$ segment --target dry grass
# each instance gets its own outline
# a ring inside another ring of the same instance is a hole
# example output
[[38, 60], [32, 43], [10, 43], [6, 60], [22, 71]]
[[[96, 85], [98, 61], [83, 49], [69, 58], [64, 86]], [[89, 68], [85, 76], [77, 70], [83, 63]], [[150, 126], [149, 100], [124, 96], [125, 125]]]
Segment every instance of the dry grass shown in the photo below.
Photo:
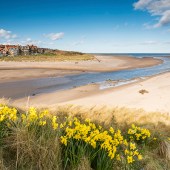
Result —
[[51, 108], [49, 109], [53, 112], [56, 112], [60, 114], [66, 114], [66, 113], [70, 115], [78, 115], [82, 117], [83, 119], [88, 118], [92, 119], [92, 120], [101, 122], [105, 122], [105, 124], [109, 124], [112, 120], [113, 117], [118, 124], [125, 122], [128, 124], [136, 123], [141, 124], [148, 124], [146, 123], [157, 125], [160, 123], [167, 125], [170, 125], [170, 113], [150, 112], [145, 112], [144, 110], [140, 109], [129, 109], [124, 107], [122, 108], [117, 107], [111, 108], [110, 108], [106, 106], [96, 107], [96, 106], [89, 108], [82, 107], [80, 106], [71, 105], [68, 105], [64, 106], [59, 106], [56, 108]]
[[43, 54], [24, 56], [17, 56], [11, 57], [13, 56], [0, 57], [0, 61], [13, 61], [20, 62], [24, 61], [29, 62], [27, 61], [34, 62], [51, 61], [80, 61], [93, 60], [94, 58], [93, 56], [89, 54], [73, 53], [66, 53], [62, 54], [58, 53], [60, 54]]
[[75, 170], [92, 170], [91, 166], [90, 168], [90, 163], [87, 157], [83, 157], [80, 161], [80, 164], [78, 166]]
[[[103, 106], [104, 107], [83, 108], [78, 106], [68, 105], [64, 107], [59, 107], [55, 110], [53, 108], [53, 112], [58, 113], [58, 115], [68, 115], [77, 116], [82, 119], [89, 118], [98, 124], [100, 124], [105, 127], [107, 128], [111, 126], [115, 128], [119, 128], [123, 131], [126, 131], [130, 126], [133, 123], [146, 128], [150, 130], [152, 134], [156, 139], [156, 143], [154, 142], [155, 143], [150, 142], [148, 146], [147, 145], [143, 152], [145, 156], [144, 157], [143, 165], [145, 168], [143, 169], [150, 170], [169, 170], [170, 168], [170, 143], [168, 140], [170, 137], [170, 117], [169, 113], [165, 113], [153, 112], [149, 113], [142, 110], [122, 108], [110, 108]], [[115, 168], [118, 169], [120, 168]]]
[[[19, 169], [25, 169], [29, 168], [29, 170], [39, 169], [43, 169], [45, 170], [47, 166], [50, 169], [54, 169], [58, 170], [62, 169], [61, 166], [62, 163], [61, 158], [61, 152], [59, 142], [59, 140], [52, 135], [50, 134], [45, 134], [48, 133], [44, 131], [44, 135], [43, 133], [39, 138], [37, 138], [37, 134], [38, 132], [26, 130], [24, 127], [20, 127], [22, 128], [16, 129], [16, 131], [12, 135], [6, 138], [6, 144], [7, 148], [5, 148], [6, 150], [6, 154], [8, 154], [3, 156], [9, 157], [4, 160], [9, 160], [8, 164], [13, 165], [8, 169], [14, 169], [15, 166]], [[16, 157], [15, 158], [11, 157], [12, 153], [10, 152], [13, 152]]]
[[10, 105], [10, 99], [2, 98], [0, 98], [0, 103], [6, 105]]
[[[111, 126], [117, 129], [118, 128], [125, 132], [130, 126], [133, 123], [146, 128], [150, 130], [151, 134], [156, 138], [156, 142], [150, 141], [143, 151], [144, 158], [141, 164], [144, 170], [170, 170], [170, 144], [168, 140], [167, 140], [170, 135], [170, 115], [167, 113], [148, 113], [142, 110], [131, 109], [123, 108], [110, 108], [103, 106], [104, 107], [83, 108], [78, 106], [68, 105], [64, 107], [51, 108], [51, 112], [59, 117], [59, 120], [61, 123], [65, 116], [75, 116], [82, 119], [90, 118], [94, 122], [101, 125], [106, 128]], [[13, 167], [16, 167], [20, 170], [32, 170], [36, 169], [45, 170], [47, 169], [52, 170], [62, 170], [62, 153], [60, 144], [58, 140], [55, 136], [51, 130], [46, 130], [40, 134], [37, 129], [31, 129], [29, 132], [27, 128], [21, 126], [17, 129], [15, 129], [15, 133], [6, 138], [6, 142], [5, 155], [0, 149], [0, 169], [5, 170], [10, 170], [17, 169]], [[90, 163], [88, 157], [84, 156], [81, 160], [78, 166], [74, 170], [91, 170]], [[122, 170], [116, 164], [114, 170]], [[16, 154], [16, 157], [11, 156]], [[5, 104], [8, 102], [4, 100]]]

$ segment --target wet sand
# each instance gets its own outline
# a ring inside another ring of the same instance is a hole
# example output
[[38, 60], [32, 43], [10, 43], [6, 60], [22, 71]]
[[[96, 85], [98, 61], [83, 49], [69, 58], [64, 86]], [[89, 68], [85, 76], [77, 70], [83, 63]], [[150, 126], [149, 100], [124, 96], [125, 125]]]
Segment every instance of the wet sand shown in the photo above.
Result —
[[[102, 90], [99, 89], [99, 85], [95, 84], [92, 84], [68, 90], [45, 94], [42, 94], [35, 96], [30, 97], [28, 102], [28, 98], [23, 98], [17, 100], [12, 104], [25, 107], [27, 104], [39, 107], [49, 107], [54, 108], [59, 105], [71, 105], [87, 107], [95, 107], [93, 106], [99, 107], [103, 106], [112, 107], [123, 107], [139, 109], [143, 109], [150, 112], [161, 112], [170, 115], [170, 72], [151, 77], [144, 80], [140, 80], [140, 79], [136, 82], [125, 85], [118, 87]], [[140, 90], [145, 90], [149, 92], [144, 94], [139, 93]]]
[[80, 74], [86, 72], [99, 72], [116, 71], [120, 70], [137, 68], [148, 67], [162, 63], [162, 60], [158, 59], [150, 58], [138, 58], [123, 56], [116, 57], [100, 56], [96, 56], [95, 60], [90, 61], [68, 62], [70, 61], [62, 62], [0, 62], [0, 82], [14, 81], [19, 80], [25, 80], [34, 78], [51, 77], [59, 77], [67, 75]]
[[[142, 108], [148, 111], [153, 111], [170, 112], [170, 73], [163, 74], [149, 78], [145, 80], [138, 79], [137, 82], [132, 83], [125, 85], [119, 87], [101, 90], [100, 89], [98, 84], [92, 84], [71, 89], [67, 90], [60, 91], [56, 91], [49, 93], [43, 93], [43, 82], [41, 87], [38, 80], [37, 84], [30, 86], [30, 84], [26, 82], [27, 80], [21, 80], [26, 78], [28, 79], [32, 76], [27, 72], [27, 74], [22, 72], [22, 69], [27, 69], [23, 66], [27, 63], [19, 63], [22, 65], [15, 63], [16, 65], [12, 67], [13, 63], [0, 63], [1, 67], [1, 70], [6, 69], [12, 69], [16, 70], [15, 75], [10, 72], [8, 72], [6, 77], [6, 81], [0, 83], [1, 95], [1, 99], [3, 93], [9, 94], [8, 98], [16, 99], [9, 102], [14, 105], [23, 107], [28, 106], [49, 107], [55, 107], [58, 105], [72, 104], [76, 105], [80, 105], [86, 107], [90, 107], [100, 105], [105, 105], [109, 107], [118, 107]], [[96, 66], [96, 68], [92, 68], [96, 71], [100, 69], [100, 71], [105, 71], [110, 69], [114, 70], [118, 69], [128, 69], [140, 67], [149, 66], [159, 64], [163, 61], [150, 58], [142, 59], [136, 59], [129, 57], [121, 57], [121, 59], [117, 57], [109, 58], [105, 57], [102, 62], [94, 61], [100, 63], [102, 66], [104, 61], [104, 65], [109, 67], [104, 68], [100, 66]], [[26, 68], [34, 73], [37, 69], [41, 69], [34, 78], [37, 76], [39, 77], [44, 76], [43, 71], [47, 69], [55, 69], [53, 68], [56, 63], [50, 63], [50, 67], [47, 63], [40, 63], [35, 69], [34, 67], [35, 63], [30, 63], [32, 64]], [[39, 94], [33, 95], [29, 98], [24, 89], [26, 89], [32, 92], [37, 88], [41, 90], [42, 87], [42, 92]], [[143, 89], [145, 89], [150, 93], [143, 94], [143, 95], [138, 92]], [[59, 73], [57, 73], [58, 76], [62, 76], [66, 74], [68, 70], [59, 70], [64, 71], [63, 75], [59, 75]], [[50, 71], [45, 76], [52, 75]], [[63, 77], [65, 82], [69, 81], [68, 79]], [[88, 67], [82, 71], [86, 71], [90, 68]], [[22, 76], [16, 74], [17, 70]], [[62, 81], [57, 84], [62, 86]], [[49, 84], [49, 87], [53, 85], [54, 84]], [[13, 88], [13, 83], [14, 85], [15, 88]], [[3, 76], [1, 72], [1, 77]], [[31, 69], [31, 66], [34, 68]]]

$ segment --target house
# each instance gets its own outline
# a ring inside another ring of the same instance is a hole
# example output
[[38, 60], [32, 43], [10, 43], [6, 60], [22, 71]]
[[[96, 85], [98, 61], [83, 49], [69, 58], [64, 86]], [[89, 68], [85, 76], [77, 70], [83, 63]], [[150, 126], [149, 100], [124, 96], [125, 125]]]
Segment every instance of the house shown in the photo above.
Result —
[[15, 56], [19, 55], [19, 50], [20, 52], [19, 48], [20, 49], [19, 45], [5, 45], [5, 49], [4, 47], [5, 51], [4, 53], [7, 55]]
[[44, 54], [45, 50], [45, 48], [38, 48], [37, 51], [39, 54]]
[[24, 55], [31, 55], [42, 54], [55, 53], [55, 50], [50, 49], [46, 48], [38, 48], [37, 46], [31, 45], [22, 46], [18, 45], [0, 45], [0, 56], [9, 56], [7, 55], [11, 56]]
[[29, 45], [25, 46], [21, 46], [20, 49], [20, 55], [30, 55], [30, 49]]
[[0, 48], [5, 48], [5, 45], [0, 45]]
[[0, 57], [4, 56], [3, 51], [5, 49], [1, 48], [0, 49]]
[[31, 55], [39, 53], [38, 52], [38, 47], [33, 45], [30, 45], [29, 47], [30, 53]]

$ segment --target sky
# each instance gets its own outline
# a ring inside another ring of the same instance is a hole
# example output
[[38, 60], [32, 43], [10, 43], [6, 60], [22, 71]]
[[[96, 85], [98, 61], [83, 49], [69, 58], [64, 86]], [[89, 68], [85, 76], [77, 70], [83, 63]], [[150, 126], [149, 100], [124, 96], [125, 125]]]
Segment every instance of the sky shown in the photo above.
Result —
[[6, 0], [0, 2], [0, 44], [22, 44], [20, 45], [33, 44], [42, 47], [46, 47], [55, 49], [68, 50], [92, 53], [170, 53], [170, 0], [28, 0], [30, 1], [22, 0]]

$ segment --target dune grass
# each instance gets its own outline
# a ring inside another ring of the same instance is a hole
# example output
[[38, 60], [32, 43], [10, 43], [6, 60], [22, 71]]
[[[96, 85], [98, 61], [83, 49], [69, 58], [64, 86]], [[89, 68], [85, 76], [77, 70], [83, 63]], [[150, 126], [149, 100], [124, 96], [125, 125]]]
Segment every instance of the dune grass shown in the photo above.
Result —
[[53, 53], [43, 54], [31, 55], [23, 56], [25, 55], [19, 56], [10, 56], [0, 57], [0, 61], [15, 61], [20, 62], [24, 61], [29, 62], [27, 61], [34, 62], [51, 61], [81, 61], [92, 60], [94, 59], [93, 55], [81, 53], [76, 53], [66, 52], [68, 53], [64, 52], [66, 53]]
[[[148, 170], [166, 170], [170, 169], [170, 118], [168, 114], [154, 113], [146, 113], [141, 110], [135, 110], [123, 108], [115, 108], [109, 109], [105, 107], [85, 109], [80, 107], [69, 106], [54, 108], [49, 111], [46, 109], [39, 109], [31, 108], [28, 110], [18, 109], [2, 104], [0, 108], [0, 169], [9, 170], [19, 169], [20, 170], [33, 170], [37, 169], [44, 170], [89, 170], [93, 169], [98, 170], [137, 170], [141, 169]], [[140, 135], [138, 140], [136, 134]]]

